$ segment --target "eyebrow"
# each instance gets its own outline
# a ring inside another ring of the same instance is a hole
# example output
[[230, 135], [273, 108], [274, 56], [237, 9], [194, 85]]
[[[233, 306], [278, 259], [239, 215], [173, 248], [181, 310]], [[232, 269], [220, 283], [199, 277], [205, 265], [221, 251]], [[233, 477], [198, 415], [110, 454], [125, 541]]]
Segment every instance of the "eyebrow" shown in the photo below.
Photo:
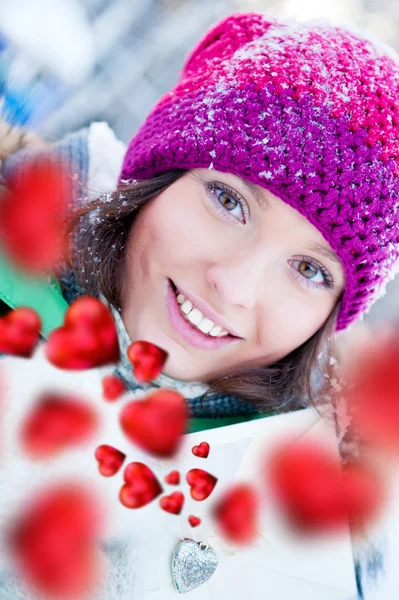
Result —
[[342, 268], [342, 264], [339, 258], [336, 253], [332, 250], [322, 245], [315, 243], [314, 243], [306, 247], [308, 250], [317, 252], [321, 254], [327, 258], [332, 260], [336, 263]]
[[[252, 183], [246, 180], [241, 177], [237, 177], [247, 189], [256, 199], [263, 210], [271, 209], [271, 205], [268, 199], [263, 194], [259, 187]], [[333, 261], [341, 267], [342, 267], [342, 263], [336, 253], [332, 250], [318, 243], [314, 243], [307, 246], [308, 250], [317, 252], [327, 258]]]
[[262, 210], [266, 210], [271, 208], [271, 205], [269, 201], [266, 196], [265, 197], [259, 187], [252, 183], [246, 180], [241, 177], [237, 176], [246, 189], [254, 196]]

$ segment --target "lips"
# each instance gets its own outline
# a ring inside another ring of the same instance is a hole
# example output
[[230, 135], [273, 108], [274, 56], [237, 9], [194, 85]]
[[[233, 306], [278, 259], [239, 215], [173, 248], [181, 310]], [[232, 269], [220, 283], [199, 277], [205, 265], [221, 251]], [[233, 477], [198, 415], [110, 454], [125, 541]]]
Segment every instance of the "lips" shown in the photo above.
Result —
[[177, 286], [170, 280], [172, 285], [174, 286], [175, 293], [180, 293], [184, 296], [185, 300], [189, 300], [193, 306], [201, 312], [203, 316], [207, 318], [211, 321], [216, 325], [219, 326], [228, 333], [232, 337], [242, 339], [241, 337], [235, 329], [233, 325], [228, 322], [225, 318], [215, 312], [200, 298], [182, 288]]
[[[183, 292], [179, 290], [172, 280], [170, 280], [170, 282], [177, 298], [177, 296], [180, 292], [185, 298], [185, 299], [190, 301], [194, 308], [196, 308], [199, 310], [195, 303], [190, 300]], [[202, 313], [203, 317], [205, 317], [211, 320], [215, 326], [223, 327], [222, 328], [222, 330], [227, 331], [228, 335], [220, 336], [223, 337], [237, 337], [230, 333], [230, 331], [226, 328], [211, 319], [206, 314]], [[196, 328], [188, 319], [189, 324], [194, 327], [194, 329], [198, 330], [197, 326]], [[206, 335], [203, 331], [202, 333], [208, 337], [209, 337], [209, 333], [207, 334]], [[218, 336], [211, 336], [214, 337], [220, 337]]]
[[[195, 304], [186, 296], [177, 287], [172, 280], [169, 280], [175, 293], [176, 297], [179, 293], [186, 297], [184, 298], [192, 303], [194, 308], [197, 308]], [[223, 326], [216, 322], [211, 319], [206, 314], [202, 313], [204, 317], [209, 318], [214, 324], [215, 325], [221, 327], [223, 330], [228, 332], [228, 336], [233, 337], [237, 337], [230, 333], [230, 331], [226, 328], [222, 327]], [[189, 322], [193, 327], [193, 325], [190, 320]], [[194, 328], [198, 330], [197, 326]], [[203, 334], [207, 336], [209, 335], [207, 334]], [[221, 336], [224, 337], [228, 337], [226, 336]], [[217, 337], [219, 336], [214, 336]]]
[[178, 332], [183, 338], [196, 348], [208, 350], [217, 349], [237, 341], [240, 338], [230, 335], [219, 337], [208, 336], [190, 324], [188, 320], [184, 318], [179, 307], [176, 296], [176, 287], [170, 279], [167, 279], [166, 296], [166, 306], [168, 319], [174, 330]]

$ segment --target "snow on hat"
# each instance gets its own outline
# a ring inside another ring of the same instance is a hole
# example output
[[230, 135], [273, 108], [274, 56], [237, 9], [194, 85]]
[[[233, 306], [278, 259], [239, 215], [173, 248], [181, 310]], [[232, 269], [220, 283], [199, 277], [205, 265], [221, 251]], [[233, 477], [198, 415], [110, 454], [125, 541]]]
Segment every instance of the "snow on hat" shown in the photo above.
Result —
[[373, 303], [384, 294], [386, 285], [398, 271], [399, 243], [399, 64], [392, 49], [355, 33], [348, 28], [310, 23], [280, 22], [261, 13], [236, 13], [225, 18], [211, 28], [187, 58], [177, 85], [156, 104], [129, 145], [119, 180], [147, 179], [172, 169], [212, 168], [237, 175], [265, 188], [305, 216], [320, 232], [336, 253], [343, 265], [346, 281], [336, 327], [337, 331], [344, 329], [368, 311]]

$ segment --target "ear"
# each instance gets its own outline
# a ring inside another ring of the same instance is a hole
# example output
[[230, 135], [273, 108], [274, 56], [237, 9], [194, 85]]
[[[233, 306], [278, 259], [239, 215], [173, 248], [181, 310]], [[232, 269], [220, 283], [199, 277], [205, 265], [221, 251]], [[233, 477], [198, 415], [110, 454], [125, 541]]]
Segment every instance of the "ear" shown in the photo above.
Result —
[[255, 39], [263, 36], [267, 30], [277, 20], [262, 13], [235, 13], [223, 19], [214, 25], [188, 56], [184, 64], [182, 71], [181, 79], [189, 77], [201, 69], [212, 69], [213, 62], [220, 62], [230, 58], [239, 48]]

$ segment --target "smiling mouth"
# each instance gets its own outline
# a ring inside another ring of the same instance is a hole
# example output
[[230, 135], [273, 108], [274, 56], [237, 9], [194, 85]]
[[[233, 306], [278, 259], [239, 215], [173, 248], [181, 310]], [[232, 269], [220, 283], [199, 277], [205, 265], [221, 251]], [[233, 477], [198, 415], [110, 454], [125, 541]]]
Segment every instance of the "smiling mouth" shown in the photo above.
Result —
[[241, 339], [230, 334], [222, 336], [211, 336], [202, 332], [189, 321], [182, 312], [178, 303], [176, 294], [179, 290], [171, 279], [169, 278], [166, 293], [166, 306], [169, 321], [175, 330], [187, 341], [192, 345], [200, 349], [207, 350], [212, 350], [224, 347]]
[[[190, 299], [185, 296], [185, 293], [180, 290], [171, 279], [169, 280], [177, 298], [179, 297], [179, 293], [184, 298], [184, 302], [180, 301], [179, 302], [180, 305], [188, 300], [194, 309], [201, 312], [202, 318], [214, 324], [213, 325], [209, 331], [199, 331], [205, 335], [209, 336], [209, 332], [212, 331], [212, 327], [217, 327], [222, 330], [225, 334], [221, 337], [228, 337], [236, 339], [244, 339], [236, 335], [235, 335], [218, 323], [214, 321], [200, 310]], [[196, 327], [196, 323], [191, 322], [184, 310], [182, 315], [192, 327], [198, 331], [199, 327]], [[214, 336], [219, 338], [219, 335]]]

